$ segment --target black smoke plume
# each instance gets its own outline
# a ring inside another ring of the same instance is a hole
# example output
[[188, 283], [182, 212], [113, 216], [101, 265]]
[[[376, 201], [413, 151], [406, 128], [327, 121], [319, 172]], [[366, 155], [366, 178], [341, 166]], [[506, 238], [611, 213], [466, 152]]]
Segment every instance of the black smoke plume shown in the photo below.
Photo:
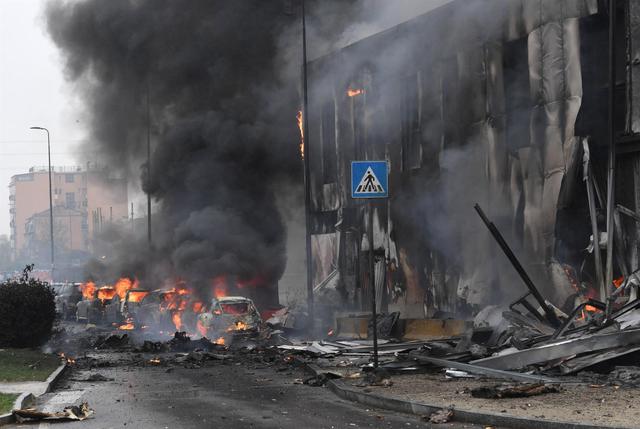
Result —
[[[219, 0], [90, 0], [49, 3], [46, 11], [48, 31], [63, 54], [67, 79], [73, 83], [87, 106], [92, 140], [85, 152], [95, 153], [100, 161], [135, 178], [141, 176], [142, 188], [155, 199], [158, 213], [153, 216], [153, 251], [147, 251], [145, 239], [121, 232], [106, 263], [92, 263], [93, 276], [137, 276], [148, 283], [175, 277], [208, 287], [210, 279], [224, 274], [245, 282], [256, 278], [267, 288], [276, 284], [286, 266], [286, 232], [274, 192], [300, 192], [289, 184], [302, 182], [295, 115], [298, 108], [298, 80], [284, 77], [280, 48], [282, 31], [296, 24], [297, 12], [289, 2], [256, 0], [229, 1]], [[146, 162], [147, 114], [150, 118], [153, 151], [149, 175]]]

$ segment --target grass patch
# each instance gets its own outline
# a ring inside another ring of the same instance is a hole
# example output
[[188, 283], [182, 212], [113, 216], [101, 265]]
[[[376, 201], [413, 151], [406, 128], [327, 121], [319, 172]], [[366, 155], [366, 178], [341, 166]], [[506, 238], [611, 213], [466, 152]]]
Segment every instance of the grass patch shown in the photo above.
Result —
[[12, 411], [13, 407], [15, 401], [18, 396], [17, 394], [10, 394], [0, 393], [0, 414], [4, 414]]
[[38, 351], [26, 349], [0, 349], [0, 382], [45, 381], [48, 377], [61, 363], [60, 358], [53, 355], [44, 354]]

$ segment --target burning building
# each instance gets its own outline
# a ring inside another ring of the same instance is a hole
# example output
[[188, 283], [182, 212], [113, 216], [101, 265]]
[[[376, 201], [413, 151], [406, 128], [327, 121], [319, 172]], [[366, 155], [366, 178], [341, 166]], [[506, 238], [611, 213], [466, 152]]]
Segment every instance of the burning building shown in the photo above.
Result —
[[[543, 1], [498, 0], [482, 1], [459, 0], [312, 61], [309, 65], [309, 128], [312, 229], [316, 293], [331, 303], [355, 309], [369, 309], [368, 258], [373, 254], [380, 309], [399, 310], [404, 317], [443, 317], [463, 314], [474, 306], [507, 303], [525, 291], [472, 208], [478, 202], [498, 226], [549, 300], [560, 308], [580, 288], [601, 290], [606, 264], [606, 205], [609, 141], [609, 112], [615, 118], [615, 203], [622, 207], [615, 212], [612, 271], [614, 279], [638, 270], [638, 223], [640, 176], [637, 151], [640, 122], [638, 111], [638, 61], [640, 4], [618, 0], [615, 33], [615, 106], [609, 107], [609, 16], [606, 2], [591, 0]], [[367, 206], [350, 198], [350, 161], [388, 159], [391, 199], [373, 204], [373, 239], [367, 236]]]

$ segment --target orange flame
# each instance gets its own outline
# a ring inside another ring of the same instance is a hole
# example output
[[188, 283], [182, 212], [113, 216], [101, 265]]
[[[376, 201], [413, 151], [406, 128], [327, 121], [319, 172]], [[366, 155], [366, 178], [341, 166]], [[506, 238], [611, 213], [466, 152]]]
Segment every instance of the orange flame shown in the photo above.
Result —
[[119, 330], [131, 330], [135, 329], [135, 327], [133, 323], [127, 323], [118, 327]]
[[222, 337], [220, 337], [214, 341], [213, 342], [214, 344], [221, 345], [225, 345], [225, 339]]
[[219, 298], [227, 296], [227, 289], [228, 289], [226, 277], [224, 276], [218, 276], [212, 280], [213, 294], [215, 298]]
[[111, 287], [106, 286], [98, 289], [97, 294], [97, 298], [100, 299], [103, 303], [108, 300], [111, 300], [116, 295], [116, 291], [115, 289]]
[[76, 360], [73, 358], [65, 355], [65, 353], [61, 352], [58, 354], [61, 359], [63, 359], [66, 363], [67, 364], [71, 365], [76, 363]]
[[241, 321], [237, 321], [236, 323], [228, 328], [227, 327], [227, 332], [238, 331], [244, 331], [248, 329], [248, 325], [245, 323]]
[[364, 90], [362, 89], [355, 89], [349, 88], [347, 91], [347, 96], [349, 97], [353, 97], [358, 96], [364, 94]]
[[618, 278], [613, 280], [613, 285], [614, 285], [616, 289], [620, 287], [623, 284], [624, 280], [624, 276], [622, 276]]
[[200, 336], [206, 337], [207, 333], [207, 328], [199, 321], [197, 321], [196, 325], [198, 332], [202, 335]]
[[300, 109], [297, 114], [296, 117], [298, 126], [300, 133], [300, 139], [299, 148], [301, 156], [301, 159], [304, 159], [304, 132], [303, 117], [303, 113]]
[[192, 308], [194, 313], [198, 314], [204, 311], [204, 305], [202, 302], [198, 301], [196, 301], [195, 303], [194, 301]]
[[96, 291], [96, 286], [94, 282], [89, 281], [85, 283], [81, 284], [80, 288], [82, 293], [82, 295], [85, 299], [92, 300], [94, 299]]
[[140, 302], [147, 296], [149, 292], [147, 291], [130, 291], [129, 294], [128, 301], [131, 302]]
[[125, 298], [127, 292], [131, 289], [137, 288], [139, 284], [138, 280], [132, 280], [128, 278], [120, 278], [114, 286], [116, 292], [121, 299]]
[[175, 326], [175, 327], [179, 332], [182, 328], [182, 324], [181, 315], [179, 312], [175, 312], [172, 316], [172, 320]]

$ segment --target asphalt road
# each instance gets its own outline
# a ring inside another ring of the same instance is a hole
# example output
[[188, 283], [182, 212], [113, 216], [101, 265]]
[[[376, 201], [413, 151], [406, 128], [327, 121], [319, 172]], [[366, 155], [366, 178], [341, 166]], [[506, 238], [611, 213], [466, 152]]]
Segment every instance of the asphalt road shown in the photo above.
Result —
[[[296, 379], [306, 377], [302, 371], [293, 369], [282, 372], [270, 367], [235, 363], [217, 363], [213, 366], [195, 369], [175, 368], [169, 371], [162, 367], [111, 367], [89, 372], [77, 370], [70, 372], [55, 393], [49, 395], [47, 407], [62, 409], [64, 403], [82, 400], [87, 401], [95, 413], [90, 419], [77, 422], [16, 424], [12, 428], [61, 427], [72, 429], [145, 428], [361, 428], [426, 428], [433, 427], [414, 416], [371, 409], [339, 399], [326, 388], [296, 384]], [[93, 383], [75, 381], [97, 372], [114, 380]], [[473, 428], [481, 426], [446, 424], [433, 426], [439, 428]]]

